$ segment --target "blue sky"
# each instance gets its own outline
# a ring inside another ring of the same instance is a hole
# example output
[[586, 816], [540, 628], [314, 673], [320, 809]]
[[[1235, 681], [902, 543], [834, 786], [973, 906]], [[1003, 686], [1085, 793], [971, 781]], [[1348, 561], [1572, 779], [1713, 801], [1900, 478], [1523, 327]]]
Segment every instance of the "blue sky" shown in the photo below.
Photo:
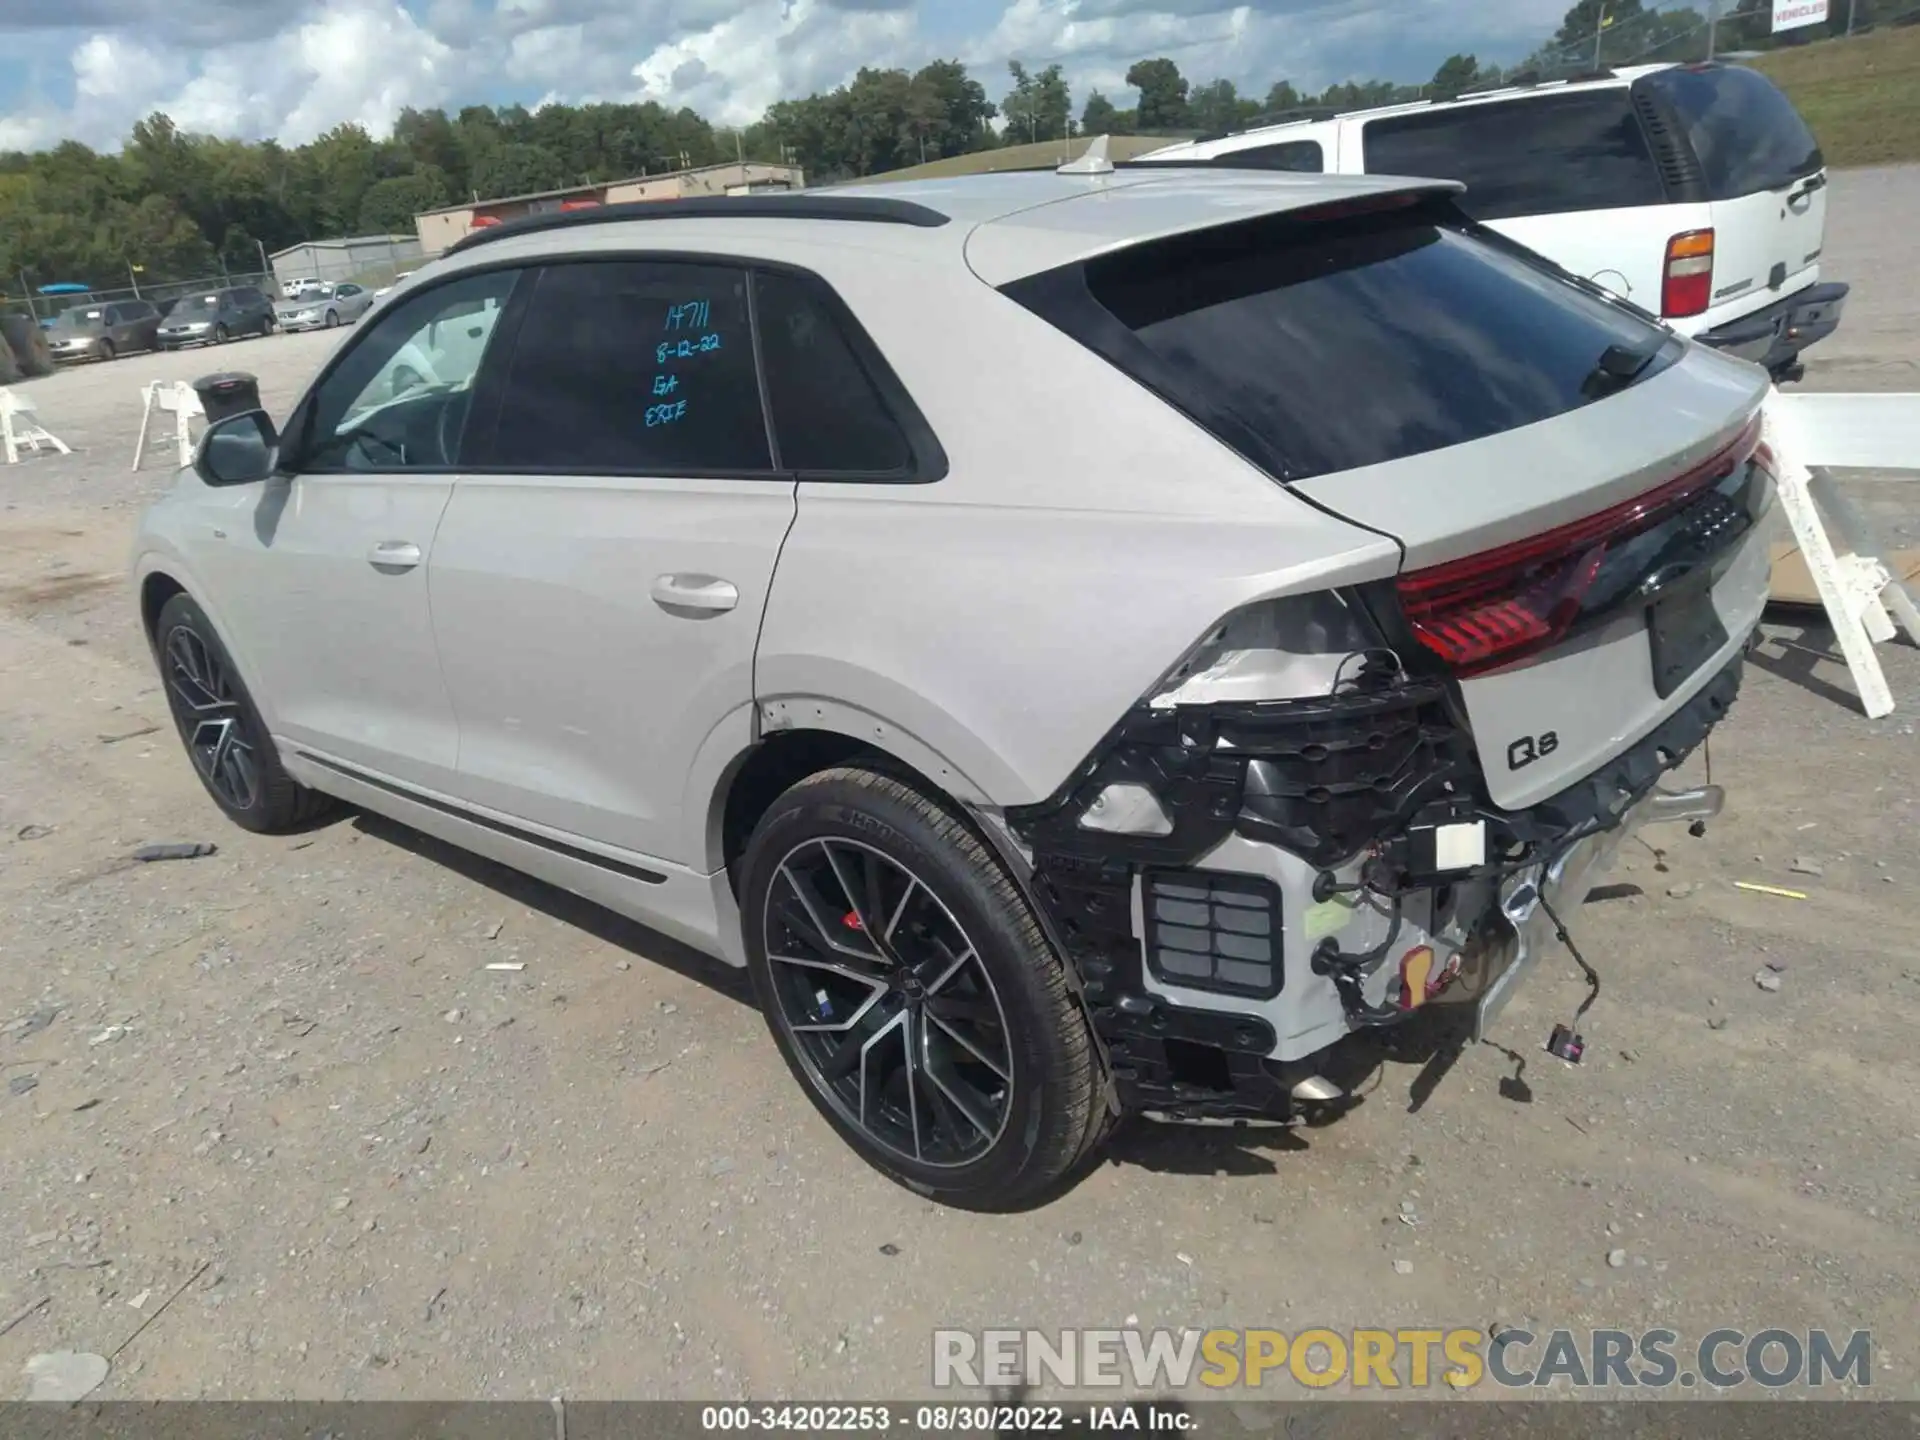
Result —
[[402, 106], [646, 99], [693, 106], [718, 123], [748, 122], [776, 99], [833, 87], [862, 64], [912, 67], [938, 56], [965, 59], [996, 102], [1006, 89], [1006, 61], [1061, 62], [1073, 87], [1076, 113], [1092, 87], [1130, 104], [1122, 76], [1133, 59], [1166, 54], [1195, 82], [1224, 76], [1257, 95], [1281, 77], [1307, 89], [1350, 78], [1424, 79], [1453, 50], [1509, 64], [1556, 26], [1568, 0], [1507, 0], [1489, 6], [1446, 0], [1025, 0], [162, 0], [3, 0], [0, 20], [0, 148], [42, 148], [69, 137], [111, 149], [139, 116], [162, 108], [185, 129], [298, 144], [345, 120], [383, 134]]

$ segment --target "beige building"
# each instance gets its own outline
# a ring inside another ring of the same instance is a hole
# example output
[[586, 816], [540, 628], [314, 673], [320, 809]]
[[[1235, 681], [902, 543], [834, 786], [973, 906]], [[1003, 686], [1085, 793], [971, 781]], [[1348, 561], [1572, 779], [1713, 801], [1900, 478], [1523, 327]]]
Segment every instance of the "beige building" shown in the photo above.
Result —
[[804, 188], [804, 173], [796, 166], [757, 162], [734, 162], [534, 194], [482, 201], [430, 211], [415, 217], [421, 253], [429, 258], [440, 254], [471, 232], [530, 214], [593, 208], [626, 202], [798, 190]]

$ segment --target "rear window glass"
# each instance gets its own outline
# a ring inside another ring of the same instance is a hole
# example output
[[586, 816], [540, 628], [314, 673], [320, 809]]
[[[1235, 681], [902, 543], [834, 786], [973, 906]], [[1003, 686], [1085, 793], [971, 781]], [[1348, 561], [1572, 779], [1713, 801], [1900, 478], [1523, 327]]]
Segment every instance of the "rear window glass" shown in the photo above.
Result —
[[1368, 122], [1363, 132], [1364, 166], [1368, 173], [1439, 177], [1463, 181], [1469, 188], [1460, 203], [1468, 213], [1481, 220], [1662, 204], [1666, 197], [1657, 166], [1624, 87], [1495, 103], [1449, 106]]
[[1320, 173], [1324, 168], [1323, 148], [1319, 142], [1310, 140], [1272, 143], [1230, 151], [1215, 157], [1213, 164], [1237, 168], [1251, 168], [1293, 172]]
[[1701, 164], [1711, 200], [1725, 200], [1785, 186], [1820, 169], [1824, 162], [1817, 141], [1784, 93], [1758, 72], [1737, 67], [1716, 67], [1708, 69], [1671, 69], [1646, 77], [1645, 84], [1671, 101]]
[[1306, 225], [1282, 217], [1215, 229], [1102, 257], [1082, 266], [1083, 287], [1040, 276], [1008, 290], [1128, 371], [1277, 478], [1295, 480], [1418, 455], [1539, 422], [1579, 407], [1607, 389], [1595, 368], [1612, 346], [1652, 357], [1640, 378], [1663, 368], [1679, 350], [1659, 328], [1556, 277], [1522, 254], [1424, 208]]

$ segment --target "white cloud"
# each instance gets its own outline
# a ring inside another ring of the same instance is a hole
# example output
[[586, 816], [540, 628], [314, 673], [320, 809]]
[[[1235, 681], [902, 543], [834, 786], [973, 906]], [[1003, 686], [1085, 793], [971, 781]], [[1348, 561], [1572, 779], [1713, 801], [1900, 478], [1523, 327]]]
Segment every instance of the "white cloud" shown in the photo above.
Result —
[[750, 124], [778, 99], [806, 94], [844, 81], [861, 65], [883, 68], [922, 63], [931, 56], [917, 41], [915, 16], [909, 10], [835, 9], [817, 0], [752, 0], [737, 13], [703, 31], [662, 44], [631, 68], [639, 97], [671, 106], [689, 105], [719, 124]]
[[213, 20], [236, 0], [0, 0], [0, 47], [30, 61], [0, 79], [0, 148], [39, 148], [71, 136], [101, 147], [117, 145], [137, 118], [163, 109], [184, 129], [298, 144], [349, 120], [385, 135], [401, 107], [487, 103], [646, 99], [695, 109], [722, 125], [750, 122], [772, 102], [843, 84], [859, 66], [915, 66], [938, 56], [961, 55], [996, 101], [1008, 88], [1006, 61], [1064, 65], [1078, 106], [1096, 86], [1123, 105], [1132, 99], [1122, 78], [1134, 59], [1167, 54], [1195, 82], [1225, 76], [1256, 96], [1281, 77], [1307, 89], [1359, 76], [1419, 80], [1453, 49], [1511, 62], [1556, 25], [1566, 0], [1511, 0], [1495, 6], [1461, 6], [1457, 0], [855, 0], [402, 0], [244, 0], [245, 24], [226, 44], [214, 43]]

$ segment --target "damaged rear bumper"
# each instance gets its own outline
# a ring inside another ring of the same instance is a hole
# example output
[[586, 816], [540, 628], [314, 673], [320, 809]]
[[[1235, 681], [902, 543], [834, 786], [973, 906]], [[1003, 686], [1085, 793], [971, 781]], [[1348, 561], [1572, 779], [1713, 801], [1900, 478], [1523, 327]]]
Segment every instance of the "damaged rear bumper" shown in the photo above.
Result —
[[1719, 816], [1725, 799], [1720, 786], [1706, 786], [1682, 792], [1655, 790], [1628, 808], [1615, 827], [1579, 840], [1554, 859], [1510, 877], [1502, 886], [1497, 912], [1490, 925], [1464, 959], [1454, 999], [1472, 1002], [1474, 1010], [1473, 1040], [1481, 1041], [1540, 957], [1556, 940], [1555, 914], [1564, 917], [1584, 902], [1623, 846], [1646, 824], [1703, 821]]
[[[1418, 683], [1372, 697], [1140, 714], [1121, 726], [1055, 803], [1004, 814], [1045, 928], [1068, 961], [1105, 1059], [1115, 1108], [1184, 1120], [1291, 1119], [1330, 1059], [1327, 1052], [1362, 1029], [1399, 1024], [1427, 1005], [1470, 1010], [1474, 1035], [1485, 1033], [1557, 936], [1548, 908], [1568, 921], [1624, 845], [1647, 824], [1711, 819], [1722, 807], [1717, 787], [1674, 793], [1657, 787], [1703, 740], [1736, 699], [1744, 658], [1740, 652], [1655, 730], [1571, 787], [1523, 811], [1503, 812], [1480, 800], [1470, 812], [1487, 830], [1486, 862], [1467, 874], [1421, 872], [1406, 837], [1437, 809], [1457, 819], [1473, 781], [1471, 753]], [[1151, 784], [1171, 818], [1168, 833], [1128, 836], [1092, 833], [1075, 822], [1117, 785]], [[1384, 863], [1399, 874], [1389, 900], [1363, 878]]]

